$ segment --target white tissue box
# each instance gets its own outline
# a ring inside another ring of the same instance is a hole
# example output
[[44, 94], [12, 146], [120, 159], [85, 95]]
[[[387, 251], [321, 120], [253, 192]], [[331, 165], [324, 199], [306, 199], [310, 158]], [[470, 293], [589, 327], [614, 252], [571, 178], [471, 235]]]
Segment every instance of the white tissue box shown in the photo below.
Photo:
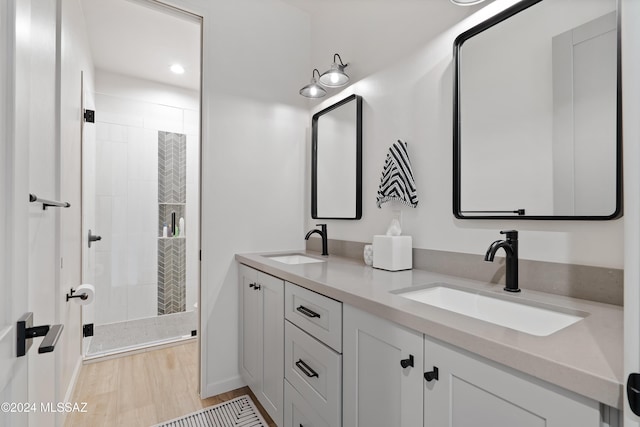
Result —
[[377, 235], [373, 237], [373, 267], [390, 271], [395, 271], [412, 269], [412, 236], [397, 236]]

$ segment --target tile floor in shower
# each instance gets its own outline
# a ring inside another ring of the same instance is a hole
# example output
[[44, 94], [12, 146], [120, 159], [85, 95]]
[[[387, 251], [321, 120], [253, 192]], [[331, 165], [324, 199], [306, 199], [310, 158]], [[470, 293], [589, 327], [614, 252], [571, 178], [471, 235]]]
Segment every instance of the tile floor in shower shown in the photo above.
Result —
[[197, 329], [196, 311], [182, 312], [147, 318], [96, 326], [85, 356], [90, 358], [138, 349], [146, 346], [167, 343], [191, 338], [191, 332]]

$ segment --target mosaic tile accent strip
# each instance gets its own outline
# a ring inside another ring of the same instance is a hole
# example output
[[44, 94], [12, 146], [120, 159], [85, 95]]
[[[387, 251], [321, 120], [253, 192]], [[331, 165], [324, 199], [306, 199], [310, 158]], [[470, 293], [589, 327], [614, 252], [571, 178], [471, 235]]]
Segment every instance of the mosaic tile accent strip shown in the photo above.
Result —
[[186, 203], [186, 135], [182, 134], [158, 131], [158, 197], [159, 203]]
[[160, 315], [185, 311], [186, 305], [186, 239], [177, 237], [179, 238], [160, 238], [158, 242], [158, 314]]
[[[176, 212], [176, 222], [185, 217], [186, 189], [186, 135], [175, 133], [158, 131], [158, 235], [161, 236], [164, 223], [171, 228], [171, 213]], [[186, 299], [186, 240], [179, 235], [176, 237], [158, 238], [158, 314], [161, 315], [185, 311]]]

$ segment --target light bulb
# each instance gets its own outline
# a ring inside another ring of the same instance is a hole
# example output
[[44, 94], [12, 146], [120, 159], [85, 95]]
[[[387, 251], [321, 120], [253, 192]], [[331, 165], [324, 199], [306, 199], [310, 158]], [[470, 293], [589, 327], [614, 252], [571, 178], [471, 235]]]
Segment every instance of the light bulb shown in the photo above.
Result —
[[318, 92], [317, 88], [314, 86], [313, 85], [310, 89], [310, 92], [311, 96], [316, 96]]
[[339, 75], [336, 73], [332, 73], [330, 77], [331, 81], [333, 84], [337, 84], [339, 80]]

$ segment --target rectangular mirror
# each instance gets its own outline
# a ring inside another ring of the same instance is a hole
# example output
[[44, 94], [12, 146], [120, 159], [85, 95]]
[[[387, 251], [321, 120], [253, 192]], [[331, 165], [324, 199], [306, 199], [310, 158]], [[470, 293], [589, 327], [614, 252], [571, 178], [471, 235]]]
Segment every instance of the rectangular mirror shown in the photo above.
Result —
[[458, 36], [454, 45], [454, 184], [453, 211], [456, 218], [604, 220], [616, 218], [622, 215], [620, 52], [617, 0], [525, 0]]
[[362, 98], [356, 95], [352, 95], [313, 115], [312, 122], [312, 219], [360, 219], [362, 215]]

